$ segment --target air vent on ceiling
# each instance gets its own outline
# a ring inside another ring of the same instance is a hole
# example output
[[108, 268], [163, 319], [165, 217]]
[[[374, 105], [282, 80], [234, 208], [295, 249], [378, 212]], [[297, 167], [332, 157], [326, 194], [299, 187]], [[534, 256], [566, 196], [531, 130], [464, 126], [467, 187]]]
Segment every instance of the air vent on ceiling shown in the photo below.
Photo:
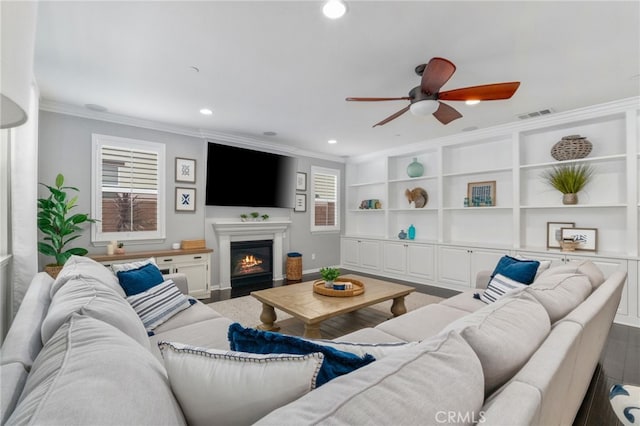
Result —
[[550, 108], [546, 108], [548, 109], [544, 109], [537, 111], [526, 113], [519, 114], [516, 116], [520, 119], [526, 119], [531, 118], [538, 117], [550, 114], [554, 112], [554, 110]]

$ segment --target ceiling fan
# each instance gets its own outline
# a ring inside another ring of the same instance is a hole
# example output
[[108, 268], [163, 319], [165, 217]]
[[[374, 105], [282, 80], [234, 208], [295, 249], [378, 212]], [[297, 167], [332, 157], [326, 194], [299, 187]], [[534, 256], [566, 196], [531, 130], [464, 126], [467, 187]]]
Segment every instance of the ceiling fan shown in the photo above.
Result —
[[400, 116], [409, 110], [416, 115], [426, 115], [431, 113], [444, 125], [463, 116], [457, 110], [440, 100], [457, 101], [481, 101], [510, 99], [519, 86], [521, 82], [507, 82], [475, 86], [439, 92], [440, 88], [447, 82], [456, 70], [456, 66], [448, 60], [440, 57], [434, 57], [426, 64], [417, 65], [415, 72], [422, 77], [420, 86], [414, 87], [409, 93], [407, 97], [385, 98], [349, 97], [345, 99], [349, 101], [377, 101], [410, 100], [409, 105], [374, 125], [373, 127], [385, 124]]

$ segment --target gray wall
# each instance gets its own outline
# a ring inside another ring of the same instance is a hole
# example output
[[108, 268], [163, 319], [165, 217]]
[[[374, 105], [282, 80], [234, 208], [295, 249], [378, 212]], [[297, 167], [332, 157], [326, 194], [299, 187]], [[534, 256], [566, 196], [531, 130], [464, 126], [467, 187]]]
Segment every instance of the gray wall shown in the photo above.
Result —
[[[162, 143], [166, 144], [166, 188], [168, 192], [166, 208], [166, 241], [154, 244], [141, 244], [127, 243], [127, 252], [152, 250], [169, 249], [172, 243], [187, 239], [198, 239], [205, 238], [209, 247], [215, 249], [216, 242], [210, 221], [218, 218], [239, 219], [239, 215], [256, 209], [238, 207], [208, 207], [204, 206], [207, 140], [199, 138], [46, 111], [40, 111], [39, 140], [38, 181], [52, 185], [57, 174], [62, 173], [65, 177], [65, 184], [80, 189], [77, 212], [91, 212], [91, 134], [95, 133]], [[340, 233], [310, 234], [309, 199], [306, 213], [296, 213], [288, 209], [257, 209], [262, 213], [267, 213], [273, 218], [287, 218], [293, 221], [285, 242], [285, 252], [297, 251], [303, 254], [303, 267], [304, 271], [315, 270], [323, 266], [340, 265]], [[174, 178], [175, 157], [196, 158], [196, 213], [174, 212], [174, 191], [176, 186], [193, 186], [175, 183]], [[340, 169], [342, 174], [341, 197], [344, 206], [344, 163], [299, 156], [298, 170], [305, 172], [310, 176], [311, 165]], [[92, 253], [99, 254], [106, 253], [106, 246], [93, 246], [90, 242], [90, 231], [88, 228], [74, 245], [85, 247]], [[218, 258], [215, 250], [212, 259], [212, 286], [216, 287], [218, 283]], [[40, 269], [52, 259], [40, 255], [39, 263]], [[46, 191], [39, 190], [39, 196], [46, 196]], [[230, 175], [230, 181], [224, 184], [232, 185], [234, 181]], [[311, 260], [311, 253], [316, 253], [316, 260]], [[341, 223], [344, 223], [344, 213], [341, 211]]]

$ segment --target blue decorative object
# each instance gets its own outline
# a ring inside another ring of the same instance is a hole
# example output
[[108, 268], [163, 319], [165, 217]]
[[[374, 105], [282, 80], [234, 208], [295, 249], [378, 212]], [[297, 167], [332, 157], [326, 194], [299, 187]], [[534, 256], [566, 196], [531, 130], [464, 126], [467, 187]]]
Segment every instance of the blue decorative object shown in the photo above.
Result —
[[610, 403], [614, 412], [622, 424], [626, 426], [636, 425], [640, 425], [640, 387], [637, 386], [616, 384], [611, 387], [609, 395]]
[[423, 175], [424, 169], [423, 165], [419, 162], [418, 163], [417, 158], [413, 158], [413, 162], [409, 164], [407, 168], [407, 172], [408, 176], [413, 178], [415, 177], [419, 177]]
[[343, 284], [336, 284], [334, 281], [333, 288], [335, 290], [345, 290], [346, 284], [342, 283]]
[[128, 297], [148, 290], [153, 287], [164, 282], [164, 279], [161, 272], [156, 265], [149, 263], [139, 268], [126, 271], [116, 272], [120, 284]]
[[402, 229], [398, 235], [398, 238], [401, 239], [406, 239], [407, 237], [407, 233], [403, 230]]
[[414, 240], [415, 238], [415, 228], [413, 225], [410, 225], [409, 229], [408, 227], [408, 237], [410, 240]]
[[504, 255], [499, 261], [491, 276], [491, 280], [497, 274], [499, 273], [511, 279], [527, 285], [532, 283], [535, 277], [537, 270], [540, 265], [540, 262], [536, 260], [520, 260], [507, 255]]
[[323, 353], [324, 359], [316, 381], [318, 387], [334, 378], [348, 373], [375, 361], [374, 357], [368, 354], [362, 357], [349, 352], [340, 351], [331, 347], [318, 344], [302, 339], [273, 332], [249, 328], [245, 328], [237, 322], [229, 325], [228, 336], [231, 351], [247, 352], [260, 354], [279, 353], [303, 355], [316, 352]]

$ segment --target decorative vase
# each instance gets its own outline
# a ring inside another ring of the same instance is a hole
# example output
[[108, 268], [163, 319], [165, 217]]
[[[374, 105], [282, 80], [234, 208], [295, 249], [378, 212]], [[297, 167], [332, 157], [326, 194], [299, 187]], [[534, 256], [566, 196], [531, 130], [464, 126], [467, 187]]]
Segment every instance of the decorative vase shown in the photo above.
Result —
[[334, 286], [334, 281], [325, 281], [325, 288], [333, 288]]
[[407, 168], [407, 172], [408, 176], [413, 178], [415, 177], [419, 177], [423, 175], [424, 169], [423, 165], [419, 162], [418, 163], [417, 158], [413, 158], [413, 162], [409, 164]]
[[552, 157], [557, 160], [560, 161], [579, 159], [587, 157], [590, 153], [592, 149], [592, 143], [585, 137], [578, 135], [570, 135], [564, 137], [552, 147], [551, 152]]
[[566, 205], [574, 205], [578, 203], [578, 197], [576, 193], [565, 193], [567, 194], [563, 194], [562, 202]]
[[413, 225], [410, 225], [409, 229], [408, 227], [408, 237], [410, 240], [414, 240], [415, 238], [415, 228]]
[[402, 229], [398, 235], [398, 238], [401, 239], [406, 239], [407, 237], [407, 233], [403, 230]]

